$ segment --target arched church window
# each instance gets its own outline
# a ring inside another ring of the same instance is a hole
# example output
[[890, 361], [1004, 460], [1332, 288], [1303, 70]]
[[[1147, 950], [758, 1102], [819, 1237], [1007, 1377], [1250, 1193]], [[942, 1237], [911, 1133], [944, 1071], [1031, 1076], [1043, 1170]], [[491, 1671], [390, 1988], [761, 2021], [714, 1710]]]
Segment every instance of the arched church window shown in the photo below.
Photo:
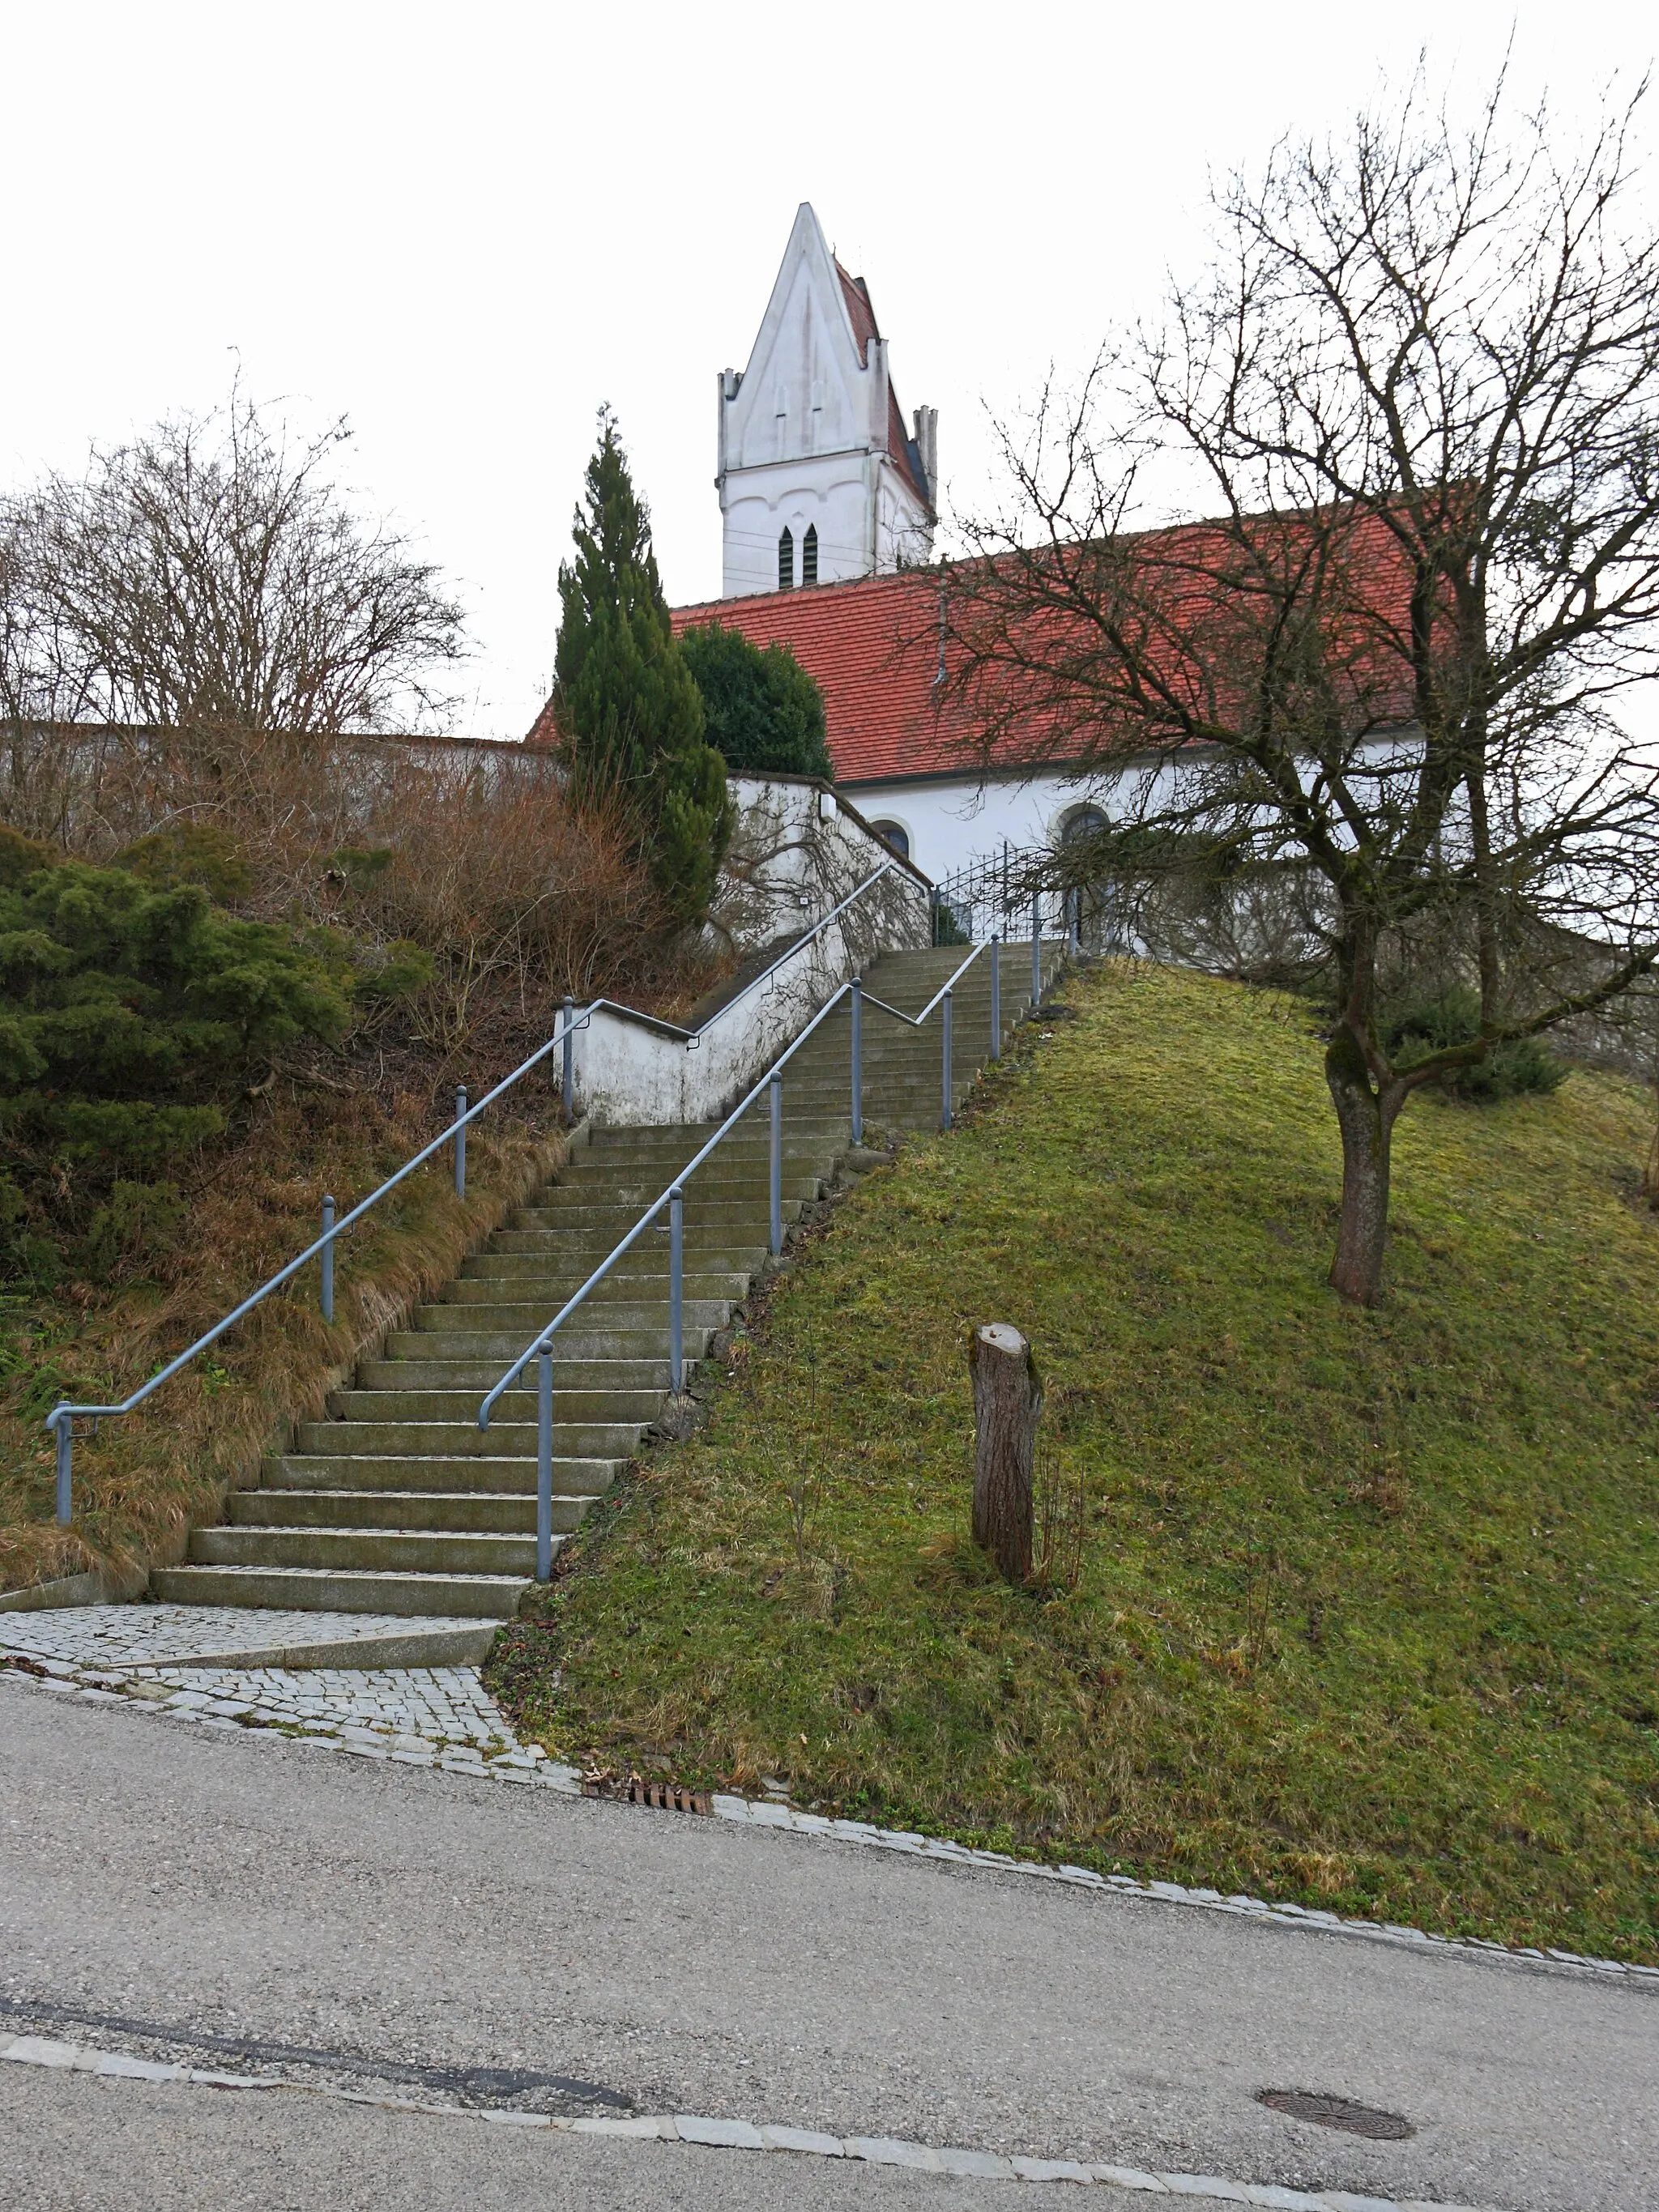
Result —
[[778, 543], [778, 587], [780, 591], [787, 591], [794, 586], [793, 538], [791, 531], [786, 526], [781, 532]]
[[890, 820], [876, 820], [870, 824], [873, 832], [889, 844], [892, 850], [902, 858], [908, 859], [910, 853], [910, 841], [908, 832], [899, 823]]
[[1065, 821], [1061, 831], [1061, 843], [1070, 844], [1097, 836], [1107, 830], [1109, 826], [1108, 817], [1101, 809], [1091, 805], [1084, 805], [1073, 810]]
[[815, 586], [818, 579], [818, 540], [815, 525], [809, 525], [804, 537], [802, 547], [802, 570], [801, 580], [803, 586]]

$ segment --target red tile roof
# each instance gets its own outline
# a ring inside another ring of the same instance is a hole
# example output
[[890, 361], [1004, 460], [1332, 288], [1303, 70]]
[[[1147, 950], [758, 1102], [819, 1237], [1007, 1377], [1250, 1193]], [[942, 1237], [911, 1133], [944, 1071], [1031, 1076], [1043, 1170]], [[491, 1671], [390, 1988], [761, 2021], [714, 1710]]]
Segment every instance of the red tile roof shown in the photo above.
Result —
[[[676, 609], [674, 630], [713, 622], [739, 630], [756, 644], [786, 643], [824, 692], [828, 741], [837, 782], [854, 787], [918, 778], [981, 775], [987, 764], [1012, 772], [1066, 765], [1095, 748], [1077, 736], [1080, 710], [1095, 734], [1099, 697], [1066, 673], [1067, 664], [1091, 649], [1072, 616], [1052, 611], [1020, 617], [1039, 634], [1019, 641], [1013, 673], [1001, 668], [980, 689], [978, 707], [943, 675], [958, 665], [958, 647], [945, 635], [964, 610], [947, 601], [952, 570], [949, 566]], [[1344, 552], [1364, 607], [1350, 619], [1349, 672], [1369, 721], [1411, 720], [1412, 699], [1396, 644], [1407, 629], [1407, 576], [1393, 538], [1377, 519], [1364, 519], [1346, 537]], [[1249, 665], [1261, 603], [1224, 587], [1226, 539], [1212, 526], [1199, 525], [1146, 533], [1152, 575], [1164, 577], [1171, 611], [1196, 596], [1217, 599], [1211, 665], [1176, 662], [1175, 690], [1196, 698], [1206, 685], [1225, 693], [1231, 665]], [[1239, 609], [1241, 657], [1235, 665], [1224, 642], [1226, 614]], [[1008, 732], [987, 747], [988, 726]]]
[[878, 326], [865, 280], [853, 277], [837, 260], [835, 264], [859, 350], [860, 366], [867, 367], [869, 340], [879, 337]]
[[945, 697], [939, 684], [940, 574], [914, 572], [776, 593], [750, 596], [675, 610], [674, 630], [713, 622], [739, 630], [757, 646], [782, 641], [817, 681], [824, 695], [828, 741], [838, 784], [857, 785], [916, 776], [974, 774], [979, 766], [975, 730], [959, 701]]
[[[867, 368], [869, 341], [880, 336], [866, 283], [862, 277], [853, 277], [836, 259], [835, 265], [859, 350], [860, 363]], [[888, 453], [896, 467], [931, 513], [934, 507], [933, 488], [923, 484], [910, 451], [910, 441], [904, 428], [903, 417], [890, 374], [889, 382]]]

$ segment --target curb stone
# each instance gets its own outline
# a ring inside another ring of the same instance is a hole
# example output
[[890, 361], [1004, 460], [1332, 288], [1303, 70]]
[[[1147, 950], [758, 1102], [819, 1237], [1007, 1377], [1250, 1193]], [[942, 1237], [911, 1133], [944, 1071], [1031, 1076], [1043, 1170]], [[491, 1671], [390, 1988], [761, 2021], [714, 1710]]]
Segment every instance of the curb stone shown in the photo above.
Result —
[[[1123, 1875], [1103, 1875], [1072, 1864], [1051, 1866], [907, 1832], [884, 1830], [864, 1822], [806, 1814], [775, 1799], [755, 1800], [717, 1791], [710, 1801], [716, 1816], [745, 1825], [783, 1829], [801, 1834], [918, 1856], [937, 1863], [981, 1868], [1291, 1926], [1431, 1952], [1466, 1954], [1623, 1978], [1659, 1987], [1659, 1968], [1529, 1947], [1506, 1946], [1491, 1939], [1452, 1937], [1398, 1925], [1341, 1917], [1334, 1912], [1157, 1880], [1145, 1881]], [[1370, 2212], [1363, 2199], [1343, 2212]]]
[[[1480, 1957], [1550, 1971], [1623, 1979], [1659, 1990], [1659, 1968], [1477, 1937], [1460, 1938], [1251, 1896], [1115, 1874], [1105, 1876], [1072, 1864], [1053, 1866], [865, 1822], [806, 1813], [781, 1801], [714, 1792], [710, 1802], [715, 1817], [744, 1825], [782, 1830], [823, 1840], [884, 1850], [937, 1863], [979, 1868], [1235, 1916], [1284, 1927], [1293, 1926], [1429, 1953]], [[185, 1690], [158, 1698], [159, 1683], [129, 1683], [114, 1675], [49, 1660], [34, 1662], [41, 1672], [23, 1674], [0, 1662], [0, 1681], [103, 1704], [118, 1703], [168, 1718], [256, 1736], [282, 1736], [322, 1749], [511, 1784], [527, 1784], [580, 1797], [581, 1770], [551, 1759], [535, 1760], [510, 1738], [494, 1759], [456, 1754], [454, 1747], [431, 1739], [423, 1751], [393, 1749], [394, 1733], [308, 1723], [300, 1729], [228, 1718], [209, 1710], [206, 1694]], [[1341, 2212], [1371, 2212], [1366, 2200], [1357, 2198]]]
[[0, 2061], [58, 2071], [76, 2071], [155, 2085], [176, 2082], [246, 2091], [284, 2091], [422, 2114], [599, 2137], [676, 2141], [702, 2148], [846, 2158], [969, 2179], [1015, 2179], [1034, 2185], [1102, 2186], [1307, 2212], [1479, 2212], [1479, 2208], [1353, 2195], [1347, 2191], [1299, 2192], [1274, 2185], [1241, 2184], [1211, 2175], [1146, 2172], [1116, 2166], [938, 2148], [891, 2138], [837, 2138], [813, 2130], [687, 2114], [572, 2118], [509, 2110], [448, 2105], [290, 2081], [278, 2075], [244, 2075], [142, 2059], [44, 2037], [0, 2038]]

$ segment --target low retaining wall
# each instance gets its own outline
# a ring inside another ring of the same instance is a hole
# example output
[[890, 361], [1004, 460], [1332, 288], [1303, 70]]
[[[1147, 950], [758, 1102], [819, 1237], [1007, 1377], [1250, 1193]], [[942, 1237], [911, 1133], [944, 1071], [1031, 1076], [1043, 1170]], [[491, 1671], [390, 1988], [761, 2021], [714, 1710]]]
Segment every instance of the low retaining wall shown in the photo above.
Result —
[[[574, 1088], [577, 1109], [599, 1123], [661, 1125], [703, 1121], [728, 1110], [832, 994], [883, 951], [926, 946], [932, 939], [932, 887], [921, 872], [902, 860], [859, 902], [784, 958], [771, 974], [733, 996], [691, 1033], [602, 1001], [592, 1009], [574, 1042]], [[732, 778], [740, 815], [713, 922], [741, 951], [811, 931], [894, 854], [857, 811], [827, 786], [804, 778]]]

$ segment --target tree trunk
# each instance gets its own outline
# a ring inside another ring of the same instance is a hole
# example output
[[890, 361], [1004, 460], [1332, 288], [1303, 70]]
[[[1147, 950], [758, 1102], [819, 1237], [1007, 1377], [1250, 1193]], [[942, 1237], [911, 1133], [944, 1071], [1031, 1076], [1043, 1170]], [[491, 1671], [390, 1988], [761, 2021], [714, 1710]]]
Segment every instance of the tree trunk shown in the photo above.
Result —
[[976, 1425], [976, 1445], [973, 1513], [973, 1539], [991, 1554], [1006, 1579], [1017, 1583], [1024, 1581], [1031, 1571], [1033, 1529], [1033, 1468], [1036, 1432], [1043, 1396], [1029, 1344], [1011, 1325], [991, 1323], [975, 1329], [969, 1352]]
[[1352, 1033], [1345, 1024], [1337, 1028], [1327, 1049], [1326, 1074], [1342, 1136], [1344, 1168], [1341, 1210], [1337, 1247], [1329, 1277], [1330, 1284], [1346, 1300], [1369, 1306], [1380, 1302], [1389, 1200], [1391, 1134], [1403, 1095], [1378, 1089]]

